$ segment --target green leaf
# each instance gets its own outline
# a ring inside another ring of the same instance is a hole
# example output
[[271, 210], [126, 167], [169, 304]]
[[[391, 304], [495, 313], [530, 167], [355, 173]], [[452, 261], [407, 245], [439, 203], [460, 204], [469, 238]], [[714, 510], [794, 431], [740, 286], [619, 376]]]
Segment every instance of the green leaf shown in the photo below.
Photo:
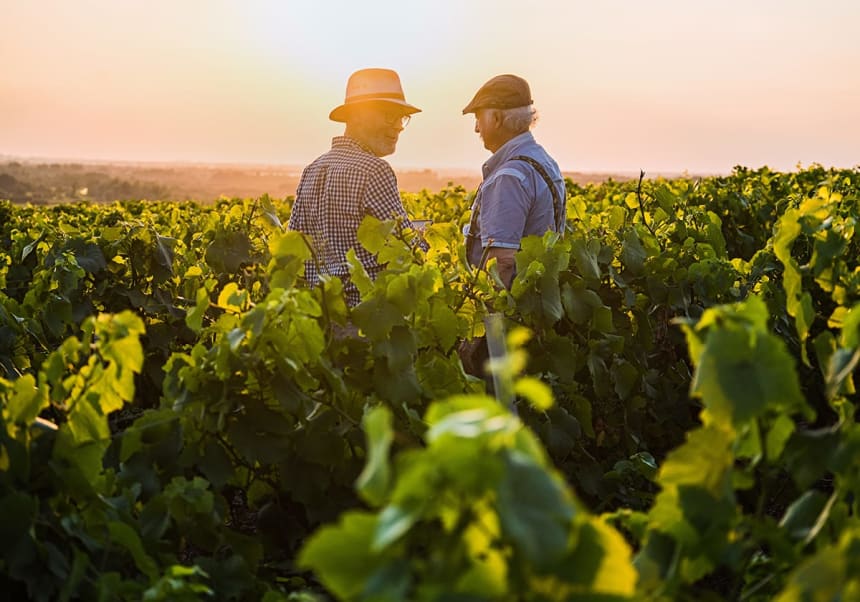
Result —
[[20, 491], [10, 491], [0, 498], [0, 515], [2, 519], [0, 523], [0, 539], [3, 543], [4, 554], [13, 549], [20, 539], [26, 536], [32, 527], [38, 511], [38, 500]]
[[638, 472], [650, 480], [654, 480], [659, 468], [655, 459], [650, 453], [643, 451], [632, 455], [630, 459], [634, 464]]
[[272, 236], [269, 240], [269, 250], [273, 259], [290, 258], [297, 258], [303, 261], [311, 259], [312, 255], [303, 235], [297, 231], [288, 231], [281, 235]]
[[88, 273], [97, 273], [106, 268], [106, 261], [103, 253], [101, 249], [97, 244], [90, 242], [86, 242], [80, 239], [74, 239], [69, 242], [69, 249], [73, 251], [77, 264]]
[[233, 282], [228, 282], [224, 287], [218, 297], [217, 304], [220, 307], [238, 313], [244, 310], [247, 303], [248, 297], [247, 291], [240, 289], [237, 283]]
[[[739, 425], [760, 415], [766, 408], [779, 409], [795, 409], [805, 407], [805, 399], [802, 394], [794, 362], [782, 341], [772, 334], [742, 324], [738, 326], [714, 327], [708, 331], [691, 387], [693, 393], [700, 396], [714, 418], [728, 424]], [[756, 297], [752, 297], [746, 304], [763, 305]]]
[[235, 353], [239, 348], [242, 343], [245, 339], [246, 334], [244, 330], [240, 328], [234, 328], [227, 333], [225, 337], [228, 343], [229, 349]]
[[173, 263], [174, 257], [173, 248], [178, 241], [174, 238], [157, 235], [156, 238], [156, 247], [155, 258], [158, 264], [163, 267], [172, 275], [173, 273]]
[[672, 581], [677, 570], [678, 557], [680, 544], [672, 537], [667, 534], [656, 530], [648, 531], [646, 540], [634, 558], [633, 564], [637, 571], [639, 586], [642, 591], [648, 591], [661, 587], [665, 587], [664, 583]]
[[572, 543], [572, 525], [575, 509], [564, 485], [543, 467], [536, 464], [529, 458], [518, 452], [507, 451], [503, 453], [505, 472], [497, 491], [497, 509], [503, 534], [512, 540], [517, 551], [540, 571], [547, 570], [564, 557]]
[[647, 254], [635, 230], [631, 229], [625, 233], [624, 241], [621, 252], [621, 260], [625, 267], [634, 275], [641, 275], [644, 270], [644, 263], [647, 257]]
[[264, 194], [260, 199], [260, 202], [263, 215], [267, 218], [269, 222], [280, 230], [284, 230], [284, 227], [279, 217], [272, 201], [268, 194]]
[[557, 322], [564, 316], [564, 310], [559, 287], [557, 274], [544, 273], [539, 282], [539, 289], [541, 300], [541, 306], [543, 314], [551, 325]]
[[416, 505], [412, 508], [408, 509], [402, 506], [396, 505], [389, 505], [379, 514], [378, 521], [375, 531], [373, 540], [371, 544], [373, 550], [378, 552], [382, 550], [398, 539], [404, 534], [416, 523], [420, 517], [420, 505]]
[[564, 308], [569, 319], [576, 324], [586, 324], [591, 318], [595, 309], [604, 306], [603, 302], [597, 293], [589, 289], [574, 289], [567, 283], [563, 286], [562, 293], [562, 299]]
[[[138, 337], [142, 332], [142, 328], [139, 333], [135, 332], [133, 336], [126, 336], [122, 338], [113, 338], [101, 346], [100, 350], [103, 357], [108, 360], [115, 363], [124, 372], [128, 372], [139, 373], [142, 369], [144, 358], [143, 349]], [[130, 396], [124, 399], [131, 399]]]
[[741, 425], [737, 434], [734, 452], [737, 458], [751, 459], [753, 464], [759, 463], [763, 452], [762, 443], [762, 438], [758, 422], [754, 421], [749, 422]]
[[274, 463], [282, 461], [289, 453], [294, 443], [287, 437], [293, 432], [292, 423], [281, 414], [265, 407], [256, 405], [247, 405], [244, 414], [237, 415], [229, 424], [227, 433], [236, 451], [251, 462]]
[[711, 426], [696, 429], [687, 433], [687, 442], [670, 452], [662, 465], [658, 474], [658, 482], [664, 486], [696, 485], [708, 491], [716, 498], [720, 498], [727, 493], [728, 478], [734, 459], [731, 448], [734, 438], [733, 433]]
[[110, 432], [105, 415], [100, 410], [99, 397], [95, 396], [91, 401], [89, 398], [79, 399], [68, 414], [68, 421], [61, 426], [61, 430], [65, 429], [72, 434], [74, 442], [80, 444], [92, 441], [107, 441], [110, 436]]
[[780, 414], [775, 420], [773, 424], [768, 431], [766, 439], [766, 451], [767, 459], [771, 462], [776, 462], [779, 458], [787, 442], [796, 429], [794, 421], [787, 414]]
[[218, 233], [206, 249], [205, 259], [210, 268], [217, 273], [236, 274], [242, 266], [252, 262], [252, 245], [247, 233], [242, 231], [227, 231]]
[[[801, 344], [805, 343], [808, 336], [809, 329], [815, 315], [810, 294], [802, 290], [802, 278], [798, 262], [791, 255], [791, 247], [794, 241], [801, 233], [800, 214], [797, 209], [788, 209], [778, 221], [773, 242], [774, 253], [784, 266], [783, 283], [786, 295], [786, 308], [789, 315], [794, 317]], [[802, 355], [804, 363], [809, 364], [804, 344], [802, 347]]]
[[515, 393], [524, 397], [529, 401], [534, 408], [540, 411], [545, 411], [551, 407], [554, 402], [551, 388], [546, 384], [537, 378], [525, 376], [516, 380], [514, 384], [514, 389]]
[[187, 310], [185, 321], [187, 326], [195, 333], [199, 333], [202, 328], [203, 319], [209, 306], [209, 292], [204, 286], [197, 290], [196, 295], [195, 304]]
[[228, 482], [233, 475], [235, 471], [232, 461], [221, 443], [215, 440], [210, 440], [206, 445], [199, 463], [200, 469], [215, 489], [219, 489]]
[[577, 268], [580, 274], [585, 278], [599, 280], [601, 276], [601, 272], [597, 258], [600, 248], [600, 242], [592, 240], [587, 242], [581, 239], [575, 239], [572, 243], [571, 250], [574, 256]]
[[842, 391], [844, 387], [850, 383], [853, 376], [853, 372], [860, 361], [860, 348], [856, 349], [838, 348], [830, 355], [825, 374], [826, 392], [828, 399], [832, 399]]
[[154, 582], [158, 577], [159, 574], [158, 567], [154, 560], [147, 554], [137, 533], [132, 527], [127, 524], [116, 521], [112, 521], [108, 523], [108, 529], [112, 540], [122, 546], [131, 554], [138, 569], [149, 578], [150, 582]]
[[860, 347], [860, 304], [856, 304], [846, 313], [843, 319], [840, 340], [841, 346], [853, 349]]
[[23, 247], [21, 257], [21, 262], [24, 262], [27, 258], [37, 247], [39, 242], [46, 236], [46, 232], [42, 232], [37, 238], [29, 243]]
[[315, 289], [315, 292], [320, 295], [319, 305], [326, 308], [329, 321], [338, 324], [342, 324], [346, 322], [348, 312], [343, 292], [343, 284], [340, 278], [327, 275], [320, 275], [320, 286]]
[[22, 425], [28, 425], [32, 423], [43, 409], [49, 405], [50, 401], [45, 391], [37, 388], [34, 377], [26, 373], [14, 382], [13, 389], [8, 396], [6, 402], [7, 418], [10, 422]]
[[779, 524], [789, 535], [793, 539], [800, 541], [806, 539], [828, 501], [828, 496], [818, 490], [810, 490], [805, 492], [789, 506]]
[[612, 311], [609, 307], [602, 305], [599, 307], [595, 307], [593, 311], [592, 326], [595, 331], [601, 333], [611, 333], [615, 332], [615, 327], [613, 322]]
[[624, 208], [615, 205], [608, 208], [606, 214], [607, 224], [610, 229], [620, 231], [624, 225], [626, 220], [626, 212]]
[[287, 290], [295, 286], [297, 279], [305, 273], [306, 261], [313, 259], [310, 239], [298, 231], [290, 231], [280, 235], [276, 235], [269, 239], [269, 248], [271, 259], [267, 268], [270, 278], [270, 289], [282, 289]]
[[366, 215], [363, 219], [360, 225], [357, 233], [357, 237], [360, 243], [371, 253], [376, 254], [383, 250], [387, 239], [391, 235], [394, 230], [395, 224], [393, 220], [382, 221], [370, 215]]
[[[78, 419], [71, 417], [69, 422], [60, 425], [52, 453], [52, 460], [63, 481], [65, 488], [77, 495], [92, 495], [103, 486], [103, 458], [108, 445], [107, 440], [92, 440], [83, 435], [84, 439], [77, 439], [68, 425]], [[103, 428], [107, 431], [106, 420]]]
[[620, 399], [625, 400], [637, 389], [640, 381], [640, 377], [639, 372], [635, 366], [625, 360], [620, 360], [613, 363], [610, 369], [610, 373], [614, 384], [614, 390]]
[[337, 524], [324, 527], [316, 531], [306, 542], [300, 552], [298, 563], [300, 567], [314, 570], [325, 587], [341, 599], [349, 600], [358, 598], [364, 588], [368, 578], [383, 564], [383, 558], [380, 554], [373, 552], [371, 547], [377, 523], [376, 516], [365, 512], [351, 511], [343, 514]]
[[88, 554], [76, 546], [73, 549], [73, 560], [71, 569], [68, 577], [65, 581], [58, 597], [59, 602], [67, 602], [72, 599], [73, 593], [78, 591], [78, 587], [85, 576], [90, 563], [90, 558]]
[[562, 573], [567, 582], [580, 586], [578, 591], [589, 592], [585, 596], [568, 598], [575, 600], [585, 599], [606, 600], [610, 596], [616, 596], [622, 599], [629, 599], [634, 595], [638, 578], [638, 574], [631, 562], [631, 551], [624, 539], [615, 529], [598, 519], [590, 518], [578, 528], [578, 537], [575, 550], [565, 561]]
[[805, 343], [807, 339], [813, 321], [815, 317], [815, 310], [813, 306], [812, 298], [809, 292], [803, 292], [798, 303], [795, 307], [795, 323], [801, 343], [801, 354], [804, 364], [809, 365]]
[[395, 326], [405, 325], [406, 321], [398, 308], [386, 299], [374, 297], [366, 299], [353, 309], [352, 315], [353, 321], [366, 335], [370, 340], [379, 341], [387, 339]]
[[427, 441], [432, 444], [439, 439], [448, 436], [459, 438], [477, 438], [485, 435], [506, 432], [514, 432], [522, 427], [518, 420], [508, 414], [482, 407], [474, 407], [450, 413], [435, 421], [428, 412], [427, 419], [431, 426], [426, 435]]
[[[365, 588], [361, 599], [376, 602], [400, 602], [408, 599], [412, 580], [410, 563], [405, 557], [388, 561], [382, 565], [368, 577]], [[315, 600], [307, 602], [318, 602]]]
[[374, 288], [374, 284], [363, 265], [358, 259], [354, 249], [350, 248], [347, 252], [346, 257], [351, 280], [358, 290], [363, 298], [369, 295]]
[[440, 345], [444, 349], [451, 349], [457, 341], [458, 335], [458, 324], [456, 315], [452, 309], [444, 303], [439, 302], [433, 304], [429, 315], [430, 325]]
[[377, 406], [366, 413], [363, 419], [363, 427], [365, 431], [367, 442], [367, 460], [363, 470], [356, 482], [356, 489], [368, 503], [374, 506], [381, 506], [389, 490], [391, 477], [391, 472], [388, 456], [393, 436], [391, 411], [384, 406]]
[[[836, 339], [830, 330], [824, 330], [816, 336], [813, 341], [813, 345], [817, 361], [821, 374], [826, 377], [827, 373], [827, 368], [831, 357], [837, 348], [836, 343]], [[830, 327], [830, 320], [828, 324]]]
[[204, 596], [211, 597], [216, 593], [207, 586], [196, 581], [200, 579], [209, 579], [210, 575], [197, 565], [189, 567], [180, 565], [172, 565], [166, 571], [154, 584], [143, 592], [142, 602], [162, 602], [174, 600], [183, 601], [199, 600]]
[[857, 577], [856, 556], [859, 538], [856, 529], [847, 531], [841, 535], [839, 544], [822, 548], [813, 556], [804, 560], [789, 576], [785, 587], [775, 599], [776, 602], [796, 602], [810, 600], [821, 601], [840, 600], [856, 600], [860, 587], [860, 581]]

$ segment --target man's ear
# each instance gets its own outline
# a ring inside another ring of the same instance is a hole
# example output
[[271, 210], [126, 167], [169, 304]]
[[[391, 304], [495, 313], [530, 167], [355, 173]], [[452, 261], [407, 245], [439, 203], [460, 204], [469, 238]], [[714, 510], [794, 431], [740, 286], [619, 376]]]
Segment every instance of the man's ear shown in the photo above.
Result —
[[501, 128], [503, 120], [503, 114], [501, 110], [495, 109], [491, 109], [492, 121], [493, 125], [497, 128]]
[[345, 119], [346, 119], [346, 123], [354, 125], [363, 125], [367, 120], [369, 111], [366, 106], [360, 105], [348, 107]]

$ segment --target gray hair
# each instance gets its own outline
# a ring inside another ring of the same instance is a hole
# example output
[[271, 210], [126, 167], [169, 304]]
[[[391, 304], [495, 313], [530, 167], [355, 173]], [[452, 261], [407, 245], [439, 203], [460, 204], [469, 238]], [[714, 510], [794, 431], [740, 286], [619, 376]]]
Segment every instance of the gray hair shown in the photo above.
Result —
[[537, 121], [538, 116], [535, 108], [531, 105], [501, 110], [502, 118], [502, 126], [513, 132], [522, 133], [531, 129]]

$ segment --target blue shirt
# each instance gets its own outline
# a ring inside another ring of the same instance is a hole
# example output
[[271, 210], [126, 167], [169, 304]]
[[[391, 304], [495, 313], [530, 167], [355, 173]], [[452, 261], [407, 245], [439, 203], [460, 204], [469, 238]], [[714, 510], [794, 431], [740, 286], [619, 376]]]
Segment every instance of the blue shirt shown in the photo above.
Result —
[[479, 207], [476, 237], [480, 236], [481, 246], [475, 245], [468, 259], [472, 265], [478, 266], [484, 246], [519, 249], [521, 238], [531, 235], [541, 236], [548, 230], [556, 231], [553, 195], [544, 179], [533, 166], [523, 160], [512, 160], [517, 156], [524, 155], [534, 159], [543, 166], [555, 186], [563, 206], [565, 197], [564, 179], [557, 164], [535, 140], [531, 132], [526, 132], [513, 138], [500, 147], [483, 165], [483, 180], [472, 207], [473, 212]]

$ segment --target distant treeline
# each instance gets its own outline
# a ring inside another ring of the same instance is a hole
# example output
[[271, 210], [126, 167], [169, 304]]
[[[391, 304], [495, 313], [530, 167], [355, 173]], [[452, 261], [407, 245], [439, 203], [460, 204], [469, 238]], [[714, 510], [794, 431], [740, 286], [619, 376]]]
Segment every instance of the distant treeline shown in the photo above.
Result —
[[[18, 204], [29, 203], [36, 205], [64, 203], [84, 200], [102, 203], [127, 200], [190, 200], [210, 202], [223, 198], [255, 198], [265, 194], [280, 198], [295, 194], [302, 166], [244, 166], [238, 165], [99, 163], [39, 163], [28, 161], [0, 161], [0, 200], [6, 199]], [[481, 179], [480, 173], [461, 170], [410, 169], [396, 171], [401, 192], [439, 191], [450, 184], [457, 184], [470, 191], [477, 187]], [[632, 179], [631, 174], [565, 172], [564, 176], [581, 185], [601, 182], [610, 178], [620, 181]]]
[[0, 199], [6, 199], [16, 203], [50, 204], [84, 200], [99, 202], [111, 202], [117, 200], [142, 199], [158, 200], [171, 198], [172, 192], [170, 188], [159, 183], [120, 178], [93, 170], [92, 166], [69, 164], [28, 164], [12, 162], [0, 164]]
[[[16, 162], [0, 163], [0, 199], [7, 199], [17, 203], [51, 204], [83, 200], [99, 202], [112, 202], [118, 200], [191, 200], [209, 202], [224, 198], [255, 198], [265, 194], [280, 198], [295, 194], [302, 166], [263, 167], [255, 166], [212, 165], [91, 164]], [[424, 189], [435, 191], [443, 188], [452, 182], [473, 190], [480, 181], [480, 173], [443, 174], [431, 169], [398, 171], [398, 185], [403, 192], [418, 192]]]

